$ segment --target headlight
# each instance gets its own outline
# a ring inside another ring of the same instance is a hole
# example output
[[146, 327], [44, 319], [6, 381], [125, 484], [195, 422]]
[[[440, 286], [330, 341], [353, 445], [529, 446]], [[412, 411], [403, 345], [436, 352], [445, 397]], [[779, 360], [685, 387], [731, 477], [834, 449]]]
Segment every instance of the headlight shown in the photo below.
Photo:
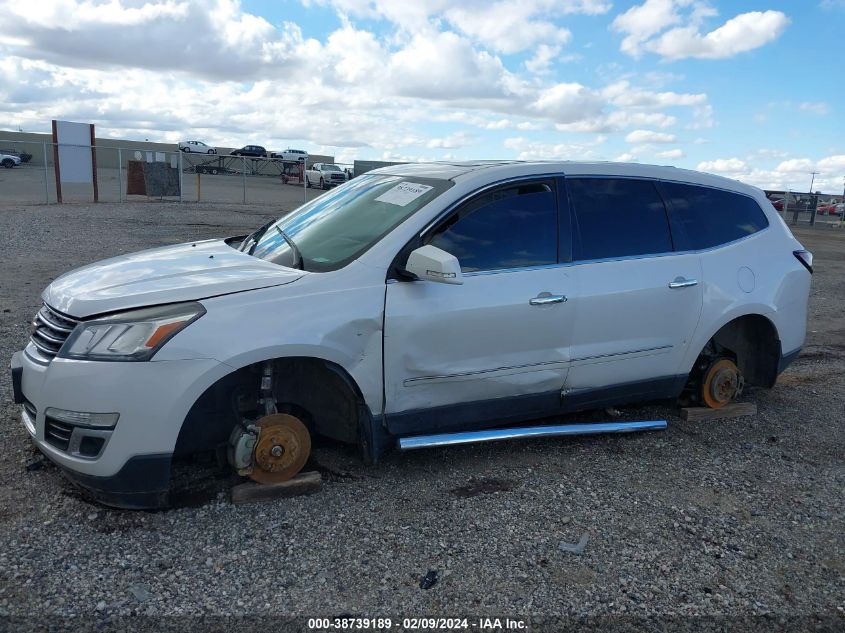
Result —
[[58, 354], [62, 358], [111, 361], [147, 361], [173, 336], [205, 313], [201, 304], [191, 302], [129, 311], [96, 320], [79, 323], [63, 345]]

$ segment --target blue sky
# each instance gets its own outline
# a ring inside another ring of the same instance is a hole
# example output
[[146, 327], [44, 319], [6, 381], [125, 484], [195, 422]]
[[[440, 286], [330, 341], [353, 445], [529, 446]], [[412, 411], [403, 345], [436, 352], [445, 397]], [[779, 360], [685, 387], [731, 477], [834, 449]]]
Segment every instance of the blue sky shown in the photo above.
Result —
[[242, 0], [42, 0], [36, 13], [27, 2], [0, 1], [0, 129], [48, 130], [50, 118], [95, 121], [101, 136], [170, 141], [195, 137], [225, 147], [257, 142], [275, 150], [290, 146], [351, 159], [422, 160], [489, 158], [617, 160], [669, 164], [715, 172], [766, 187], [808, 188], [812, 171], [819, 189], [841, 193], [845, 176], [845, 104], [841, 88], [845, 42], [845, 0], [637, 0], [308, 0], [302, 1]]

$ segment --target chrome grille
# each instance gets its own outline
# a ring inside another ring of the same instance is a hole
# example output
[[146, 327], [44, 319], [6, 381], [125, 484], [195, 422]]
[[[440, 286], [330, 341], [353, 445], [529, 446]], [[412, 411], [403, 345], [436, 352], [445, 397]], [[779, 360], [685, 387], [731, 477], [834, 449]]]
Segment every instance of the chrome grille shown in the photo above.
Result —
[[50, 307], [45, 303], [35, 316], [32, 322], [31, 341], [42, 358], [47, 361], [54, 358], [63, 344], [75, 327], [78, 321], [60, 313]]

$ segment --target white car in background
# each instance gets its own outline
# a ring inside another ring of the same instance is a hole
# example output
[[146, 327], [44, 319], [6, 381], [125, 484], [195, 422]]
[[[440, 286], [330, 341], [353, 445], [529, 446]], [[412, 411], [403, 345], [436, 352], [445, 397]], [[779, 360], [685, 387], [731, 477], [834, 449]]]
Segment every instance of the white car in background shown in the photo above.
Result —
[[179, 147], [180, 151], [188, 153], [213, 154], [217, 154], [217, 150], [201, 141], [195, 140], [187, 140], [179, 142]]
[[11, 168], [21, 165], [21, 161], [20, 157], [12, 154], [0, 154], [0, 164], [5, 168]]
[[307, 161], [309, 156], [307, 152], [303, 150], [293, 149], [287, 149], [280, 152], [274, 152], [271, 154], [271, 158], [276, 158], [288, 161]]
[[[670, 167], [606, 163], [485, 161], [396, 165], [362, 174], [247, 235], [178, 244], [107, 259], [62, 275], [46, 288], [25, 349], [12, 355], [12, 385], [22, 422], [38, 448], [74, 480], [111, 505], [140, 508], [167, 504], [172, 460], [200, 453], [227, 453], [234, 471], [266, 484], [291, 478], [307, 463], [313, 435], [357, 445], [373, 463], [387, 450], [525, 436], [547, 427], [518, 427], [524, 421], [550, 418], [569, 412], [681, 396], [716, 409], [727, 404], [748, 385], [770, 388], [804, 343], [813, 260], [759, 189], [729, 179]], [[652, 422], [617, 422], [588, 432], [619, 432]], [[562, 427], [542, 434], [573, 434]]]

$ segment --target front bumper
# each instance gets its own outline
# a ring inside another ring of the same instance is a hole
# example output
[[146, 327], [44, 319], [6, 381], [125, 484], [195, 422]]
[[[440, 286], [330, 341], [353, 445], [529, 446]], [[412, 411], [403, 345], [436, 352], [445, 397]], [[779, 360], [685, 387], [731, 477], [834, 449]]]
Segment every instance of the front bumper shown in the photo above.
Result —
[[[92, 491], [95, 497], [109, 504], [124, 507], [148, 507], [160, 505], [169, 483], [170, 461], [182, 423], [193, 404], [208, 387], [232, 370], [229, 366], [211, 359], [135, 362], [97, 362], [56, 358], [47, 364], [39, 362], [24, 351], [13, 355], [12, 370], [15, 401], [23, 404], [21, 415], [24, 426], [41, 452], [64, 471], [70, 479]], [[93, 458], [85, 457], [47, 442], [45, 410], [49, 407], [81, 412], [119, 413], [119, 418], [100, 454]]]

